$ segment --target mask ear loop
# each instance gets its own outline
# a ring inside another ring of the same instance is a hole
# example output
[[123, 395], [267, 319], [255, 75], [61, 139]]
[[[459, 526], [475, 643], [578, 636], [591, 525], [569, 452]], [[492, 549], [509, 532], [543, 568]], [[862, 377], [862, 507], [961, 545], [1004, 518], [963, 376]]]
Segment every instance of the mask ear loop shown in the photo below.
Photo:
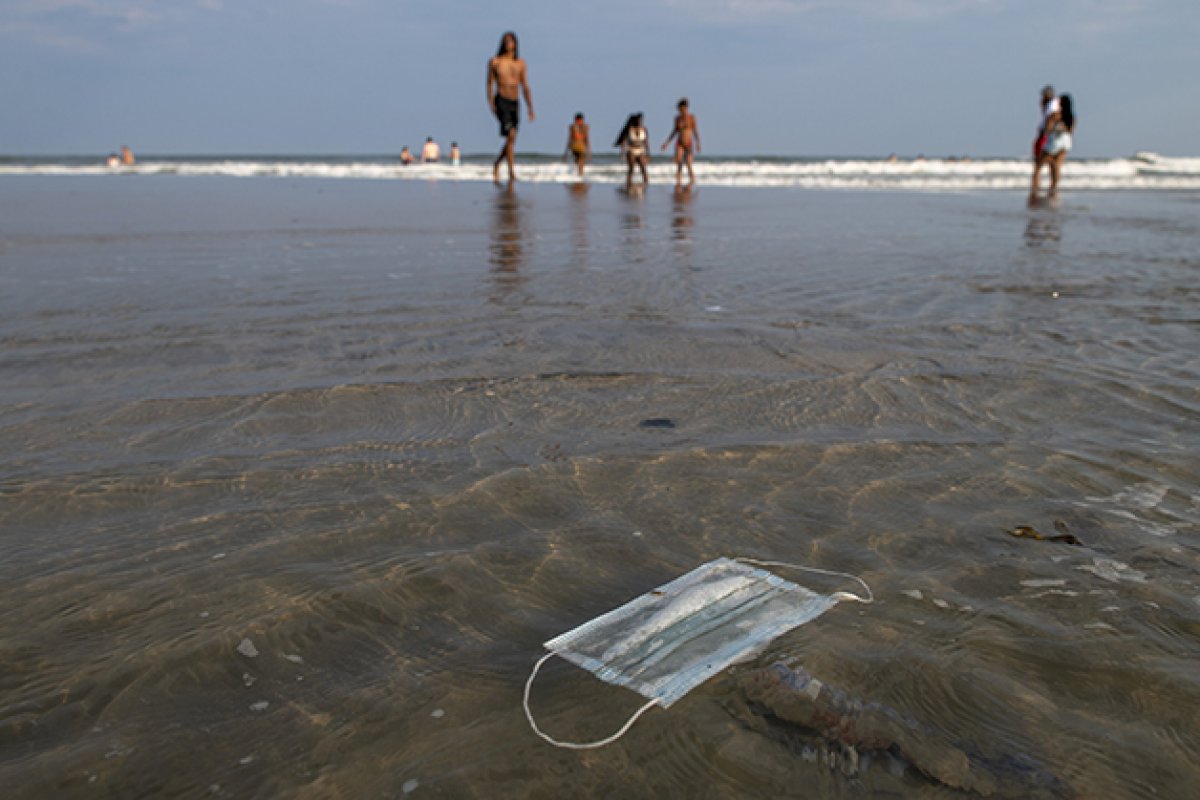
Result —
[[559, 741], [542, 731], [537, 725], [532, 714], [529, 703], [531, 688], [536, 675], [544, 663], [557, 654], [552, 651], [545, 655], [535, 664], [525, 684], [523, 702], [525, 715], [533, 731], [544, 740], [553, 745], [562, 748], [578, 750], [599, 748], [615, 742], [627, 732], [642, 714], [658, 704], [658, 699], [652, 699], [635, 712], [623, 726], [614, 734], [606, 738], [592, 742], [580, 743]]
[[847, 592], [834, 592], [829, 596], [838, 600], [850, 600], [868, 604], [874, 601], [873, 594], [868, 584], [861, 578], [853, 574], [776, 561], [766, 561], [743, 557], [738, 557], [733, 560], [750, 565], [766, 567], [770, 566], [783, 567], [831, 576], [848, 578], [858, 582], [866, 591], [866, 598]]

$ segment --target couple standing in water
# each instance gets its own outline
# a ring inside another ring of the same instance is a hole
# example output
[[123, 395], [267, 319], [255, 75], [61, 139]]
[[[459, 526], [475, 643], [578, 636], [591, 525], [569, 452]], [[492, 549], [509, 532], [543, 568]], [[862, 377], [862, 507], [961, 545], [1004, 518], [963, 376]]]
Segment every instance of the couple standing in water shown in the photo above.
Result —
[[[686, 166], [690, 185], [695, 183], [693, 164], [694, 154], [701, 149], [696, 117], [690, 113], [688, 100], [684, 98], [679, 101], [672, 133], [660, 147], [665, 151], [674, 139], [675, 143], [676, 186], [681, 186], [683, 170]], [[644, 125], [642, 112], [637, 112], [629, 117], [614, 145], [622, 149], [627, 165], [626, 187], [631, 189], [635, 167], [641, 171], [643, 185], [648, 184], [647, 166], [649, 161], [649, 134]]]
[[1033, 148], [1034, 165], [1029, 200], [1029, 206], [1037, 205], [1039, 201], [1041, 167], [1048, 167], [1050, 172], [1049, 201], [1057, 200], [1059, 182], [1062, 166], [1072, 145], [1072, 135], [1076, 124], [1071, 96], [1067, 94], [1057, 95], [1052, 87], [1048, 85], [1041, 92], [1041, 122]]
[[[502, 37], [497, 55], [489, 60], [485, 91], [490, 110], [499, 122], [500, 135], [506, 141], [493, 166], [493, 180], [499, 184], [501, 163], [507, 164], [509, 180], [514, 180], [514, 148], [519, 126], [519, 99], [524, 94], [530, 123], [535, 119], [526, 63], [519, 56], [518, 40], [514, 32], [506, 32]], [[674, 130], [662, 146], [663, 151], [675, 139], [675, 161], [677, 168], [677, 186], [682, 182], [682, 171], [686, 165], [690, 183], [694, 183], [693, 156], [701, 148], [695, 117], [688, 111], [688, 100], [680, 99]], [[628, 168], [626, 186], [631, 186], [635, 167], [640, 169], [644, 183], [648, 183], [647, 168], [649, 157], [648, 133], [642, 123], [643, 115], [639, 112], [629, 118], [616, 143], [622, 149]], [[588, 127], [582, 113], [578, 113], [569, 129], [567, 150], [574, 155], [578, 172], [581, 178], [591, 151]]]

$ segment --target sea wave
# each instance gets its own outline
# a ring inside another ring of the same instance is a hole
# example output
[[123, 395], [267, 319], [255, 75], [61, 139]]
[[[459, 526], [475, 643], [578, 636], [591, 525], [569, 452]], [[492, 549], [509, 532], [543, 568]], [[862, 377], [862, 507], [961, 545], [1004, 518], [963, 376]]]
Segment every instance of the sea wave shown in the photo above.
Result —
[[[1030, 162], [1019, 159], [928, 159], [906, 160], [860, 159], [712, 158], [695, 163], [696, 180], [709, 186], [918, 191], [964, 191], [1025, 189], [1029, 184]], [[247, 178], [456, 181], [479, 182], [492, 180], [491, 163], [483, 157], [467, 159], [462, 165], [436, 164], [402, 165], [393, 158], [293, 157], [201, 158], [192, 157], [151, 158], [132, 166], [111, 168], [85, 159], [7, 159], [0, 162], [0, 175], [85, 176], [213, 176]], [[1142, 152], [1131, 158], [1067, 160], [1062, 177], [1064, 188], [1082, 190], [1200, 190], [1200, 158], [1173, 158]], [[577, 180], [574, 169], [552, 157], [535, 155], [518, 159], [519, 178], [530, 183], [568, 183]], [[589, 183], [618, 183], [624, 180], [626, 168], [611, 157], [602, 157], [586, 171]], [[653, 182], [673, 181], [675, 168], [665, 157], [651, 164], [650, 175]]]

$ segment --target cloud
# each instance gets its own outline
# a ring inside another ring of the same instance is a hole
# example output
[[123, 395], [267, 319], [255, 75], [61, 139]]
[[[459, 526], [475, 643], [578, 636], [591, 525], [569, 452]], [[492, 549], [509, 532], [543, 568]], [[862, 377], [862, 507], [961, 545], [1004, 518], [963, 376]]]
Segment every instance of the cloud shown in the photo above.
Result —
[[816, 12], [849, 12], [858, 16], [892, 19], [930, 19], [995, 5], [999, 0], [658, 0], [663, 4], [677, 11], [710, 19], [752, 21], [761, 21], [774, 18], [797, 17]]
[[81, 18], [106, 23], [122, 29], [130, 30], [150, 25], [163, 17], [162, 13], [154, 8], [157, 4], [132, 0], [17, 0], [9, 5], [6, 15], [35, 24], [46, 24], [57, 19]]
[[[1048, 10], [1036, 0], [908, 0], [656, 0], [659, 4], [679, 13], [693, 15], [704, 20], [730, 22], [758, 22], [802, 17], [809, 14], [825, 12], [846, 14], [862, 18], [888, 20], [930, 20], [983, 11], [1013, 10], [1013, 6], [1025, 6], [1031, 18]], [[1054, 10], [1068, 10], [1078, 19], [1086, 23], [1097, 21], [1104, 25], [1112, 25], [1137, 15], [1166, 11], [1160, 7], [1173, 5], [1169, 0], [1066, 0], [1054, 6]]]
[[223, 9], [223, 0], [196, 0], [192, 3], [164, 3], [147, 0], [6, 0], [5, 7], [0, 12], [0, 37], [60, 51], [93, 54], [111, 51], [117, 40], [178, 25], [196, 13], [212, 13]]
[[40, 24], [30, 21], [14, 20], [10, 21], [0, 20], [0, 40], [6, 39], [26, 42], [37, 46], [60, 51], [84, 54], [96, 54], [104, 51], [104, 48], [88, 38], [57, 29], [53, 26]]

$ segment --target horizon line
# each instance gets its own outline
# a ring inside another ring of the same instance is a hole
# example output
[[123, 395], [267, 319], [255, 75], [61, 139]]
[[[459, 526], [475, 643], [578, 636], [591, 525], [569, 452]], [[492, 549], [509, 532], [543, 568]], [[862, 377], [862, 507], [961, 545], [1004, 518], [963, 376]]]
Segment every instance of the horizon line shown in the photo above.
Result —
[[[935, 153], [921, 152], [913, 154], [895, 152], [886, 154], [710, 153], [696, 154], [696, 161], [723, 159], [743, 160], [752, 159], [851, 160], [887, 160], [894, 157], [900, 160], [924, 159], [929, 160], [1030, 160], [1026, 155], [1008, 154]], [[255, 159], [260, 158], [364, 158], [398, 160], [399, 152], [344, 152], [292, 151], [271, 152], [263, 151], [159, 152], [135, 153], [137, 160], [193, 158]], [[109, 153], [98, 152], [60, 153], [0, 153], [0, 160], [37, 159], [105, 159]], [[1073, 160], [1099, 160], [1132, 159], [1147, 155], [1166, 158], [1190, 158], [1199, 156], [1165, 155], [1156, 151], [1140, 150], [1130, 154], [1079, 156]], [[555, 151], [516, 151], [516, 158], [561, 158], [562, 154]], [[495, 158], [491, 150], [463, 153], [463, 158]], [[619, 158], [618, 152], [594, 152], [592, 157]], [[671, 153], [655, 154], [658, 159], [671, 159]], [[449, 164], [449, 158], [442, 158], [438, 164]], [[420, 166], [422, 162], [414, 161], [412, 166]]]

